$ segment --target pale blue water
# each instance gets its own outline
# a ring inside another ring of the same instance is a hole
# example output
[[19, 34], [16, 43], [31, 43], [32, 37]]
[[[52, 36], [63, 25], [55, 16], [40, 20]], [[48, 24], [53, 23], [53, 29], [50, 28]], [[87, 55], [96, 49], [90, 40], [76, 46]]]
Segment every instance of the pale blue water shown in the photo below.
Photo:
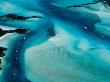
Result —
[[75, 5], [81, 5], [83, 4], [95, 2], [95, 0], [15, 0], [1, 0], [0, 3], [0, 16], [6, 15], [12, 13], [10, 14], [15, 14], [21, 16], [27, 17], [32, 16], [40, 16], [43, 18], [32, 18], [24, 20], [14, 20], [7, 18], [0, 18], [0, 28], [5, 29], [12, 29], [21, 28], [30, 29], [28, 30], [30, 31], [25, 34], [18, 34], [14, 33], [10, 34], [7, 34], [0, 39], [0, 46], [5, 47], [9, 50], [6, 51], [5, 57], [1, 58], [2, 60], [2, 65], [3, 69], [1, 70], [0, 71], [0, 82], [110, 82], [110, 46], [110, 33], [109, 35], [110, 30], [109, 26], [110, 26], [109, 15], [110, 16], [109, 6], [106, 5], [101, 2], [99, 2], [95, 4], [90, 4], [85, 6], [79, 7], [75, 7], [67, 8], [68, 6]]

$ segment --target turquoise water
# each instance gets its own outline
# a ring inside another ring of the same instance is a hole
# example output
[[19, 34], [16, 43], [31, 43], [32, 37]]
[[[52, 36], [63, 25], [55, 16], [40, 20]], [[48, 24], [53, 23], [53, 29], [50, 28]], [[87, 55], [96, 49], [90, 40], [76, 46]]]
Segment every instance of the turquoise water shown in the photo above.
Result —
[[[110, 33], [109, 35], [110, 30], [109, 25], [110, 27], [110, 20], [109, 22], [110, 16], [109, 11], [109, 7], [108, 5], [101, 2], [84, 6], [83, 5], [83, 4], [92, 3], [96, 1], [94, 0], [15, 0], [17, 1], [11, 0], [1, 0], [0, 3], [0, 27], [4, 30], [11, 30], [19, 28], [29, 29], [29, 30], [26, 34], [10, 33], [0, 37], [0, 46], [8, 49], [5, 53], [5, 57], [1, 57], [2, 61], [1, 67], [2, 66], [3, 67], [0, 71], [0, 82], [110, 82], [110, 46]], [[35, 16], [39, 16], [42, 18], [31, 18], [23, 20], [13, 19], [9, 17], [5, 18], [1, 17], [1, 16], [5, 16], [8, 14], [14, 14], [18, 16], [27, 17]], [[81, 5], [83, 6], [77, 7], [72, 7], [68, 8], [68, 6], [73, 6], [75, 5]]]

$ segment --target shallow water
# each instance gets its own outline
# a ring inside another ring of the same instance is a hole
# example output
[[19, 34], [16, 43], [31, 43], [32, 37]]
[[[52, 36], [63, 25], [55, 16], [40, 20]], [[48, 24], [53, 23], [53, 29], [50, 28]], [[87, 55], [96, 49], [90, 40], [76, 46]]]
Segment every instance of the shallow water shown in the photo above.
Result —
[[[94, 0], [39, 0], [0, 0], [0, 28], [3, 30], [0, 32], [4, 32], [6, 30], [13, 30], [16, 32], [10, 33], [8, 32], [0, 37], [0, 46], [8, 49], [4, 52], [6, 56], [0, 57], [1, 61], [0, 67], [3, 67], [0, 71], [0, 82], [110, 82], [110, 45], [110, 33], [109, 35], [110, 30], [109, 25], [110, 13], [109, 6], [104, 2], [97, 2]], [[28, 30], [24, 35], [21, 31], [28, 28]], [[21, 29], [20, 34], [17, 30], [18, 28]], [[13, 15], [13, 17], [10, 16]]]

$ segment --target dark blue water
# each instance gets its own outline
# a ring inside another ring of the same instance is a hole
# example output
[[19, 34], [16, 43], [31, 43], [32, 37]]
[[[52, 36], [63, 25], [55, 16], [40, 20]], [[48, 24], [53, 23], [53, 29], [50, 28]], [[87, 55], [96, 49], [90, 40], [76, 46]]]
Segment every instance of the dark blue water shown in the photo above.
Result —
[[[109, 12], [109, 7], [106, 2], [98, 2], [94, 4], [89, 4], [89, 3], [93, 3], [96, 1], [94, 0], [69, 0], [71, 1], [65, 0], [15, 0], [17, 1], [11, 0], [1, 0], [0, 3], [0, 25], [2, 29], [15, 29], [19, 28], [28, 29], [30, 30], [28, 32], [24, 34], [12, 33], [12, 36], [11, 36], [7, 34], [6, 39], [6, 41], [1, 37], [1, 41], [0, 43], [3, 47], [4, 46], [6, 42], [7, 41], [8, 50], [6, 51], [5, 56], [6, 57], [2, 58], [4, 64], [0, 74], [0, 82], [108, 82], [110, 81], [109, 77], [110, 77], [109, 71], [110, 65], [110, 33], [109, 35], [110, 30], [109, 26], [110, 26], [109, 21], [110, 17]], [[68, 6], [72, 6], [73, 5], [81, 5], [83, 6], [77, 7], [72, 7], [68, 8]], [[9, 17], [8, 14], [12, 14], [16, 16], [10, 17]], [[9, 38], [14, 38], [14, 40], [10, 41]], [[84, 6], [83, 5], [83, 4], [87, 4], [88, 3], [88, 5]], [[5, 43], [3, 44], [2, 45], [3, 40]], [[30, 18], [33, 16], [35, 18]], [[19, 19], [16, 17], [20, 17]]]

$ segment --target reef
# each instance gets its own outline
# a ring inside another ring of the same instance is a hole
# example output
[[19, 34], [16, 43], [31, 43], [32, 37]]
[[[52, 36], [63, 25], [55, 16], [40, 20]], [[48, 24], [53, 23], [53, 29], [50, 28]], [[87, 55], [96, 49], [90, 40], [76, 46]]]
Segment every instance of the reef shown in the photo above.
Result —
[[0, 3], [0, 82], [110, 82], [110, 45], [110, 0], [1, 0]]

